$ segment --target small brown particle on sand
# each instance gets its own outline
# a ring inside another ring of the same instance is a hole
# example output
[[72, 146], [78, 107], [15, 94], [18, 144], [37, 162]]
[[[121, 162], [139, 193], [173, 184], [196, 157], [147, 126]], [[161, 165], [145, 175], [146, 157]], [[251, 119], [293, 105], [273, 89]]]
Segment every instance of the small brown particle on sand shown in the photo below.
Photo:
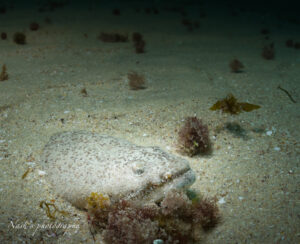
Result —
[[6, 69], [6, 65], [4, 65], [6, 64], [2, 65], [2, 70], [0, 74], [0, 81], [3, 81], [8, 80], [8, 75]]
[[145, 86], [145, 78], [144, 76], [139, 74], [135, 72], [132, 72], [128, 73], [129, 86], [131, 90], [138, 90], [147, 88]]

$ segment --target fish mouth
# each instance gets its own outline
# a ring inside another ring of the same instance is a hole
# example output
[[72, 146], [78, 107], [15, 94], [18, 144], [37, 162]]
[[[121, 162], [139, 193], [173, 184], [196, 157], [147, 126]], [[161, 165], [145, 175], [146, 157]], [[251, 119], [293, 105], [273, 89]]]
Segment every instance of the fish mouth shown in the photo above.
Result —
[[170, 175], [166, 174], [167, 175], [163, 176], [161, 182], [157, 183], [148, 183], [146, 187], [143, 189], [133, 194], [129, 194], [127, 198], [128, 199], [141, 202], [142, 203], [156, 202], [160, 202], [167, 192], [171, 190], [177, 189], [178, 190], [183, 189], [183, 190], [188, 188], [195, 182], [196, 178], [196, 176], [193, 170], [189, 168], [186, 168], [174, 174]]

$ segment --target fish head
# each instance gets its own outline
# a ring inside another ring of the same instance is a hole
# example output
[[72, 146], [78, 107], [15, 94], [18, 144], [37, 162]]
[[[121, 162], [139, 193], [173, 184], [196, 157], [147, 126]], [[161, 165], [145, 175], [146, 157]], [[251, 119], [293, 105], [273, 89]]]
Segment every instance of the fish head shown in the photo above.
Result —
[[184, 159], [165, 152], [158, 147], [141, 147], [139, 150], [139, 156], [132, 154], [127, 158], [122, 173], [118, 172], [119, 175], [118, 180], [119, 187], [126, 187], [126, 189], [118, 189], [118, 193], [122, 192], [126, 193], [123, 197], [126, 199], [136, 199], [143, 202], [158, 201], [163, 198], [168, 191], [174, 189], [185, 189], [191, 186], [195, 182], [196, 178], [194, 171], [190, 167], [188, 161]]

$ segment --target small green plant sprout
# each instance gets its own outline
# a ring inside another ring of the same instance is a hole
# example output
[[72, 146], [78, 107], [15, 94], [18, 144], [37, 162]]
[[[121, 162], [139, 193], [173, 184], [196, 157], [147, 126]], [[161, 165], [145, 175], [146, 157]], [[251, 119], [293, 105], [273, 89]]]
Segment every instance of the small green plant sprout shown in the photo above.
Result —
[[222, 110], [222, 112], [233, 114], [235, 115], [240, 113], [244, 111], [247, 112], [251, 112], [249, 111], [255, 110], [260, 108], [260, 106], [258, 105], [242, 102], [243, 103], [238, 102], [236, 98], [235, 98], [231, 93], [227, 95], [226, 98], [217, 101], [211, 108], [209, 109], [214, 111], [217, 110]]

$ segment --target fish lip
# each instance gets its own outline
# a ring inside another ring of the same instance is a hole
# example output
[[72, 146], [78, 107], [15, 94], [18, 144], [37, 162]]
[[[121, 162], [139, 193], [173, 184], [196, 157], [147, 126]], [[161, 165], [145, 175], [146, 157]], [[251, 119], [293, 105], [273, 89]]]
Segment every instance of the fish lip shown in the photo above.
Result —
[[183, 188], [187, 188], [191, 186], [196, 180], [196, 176], [193, 170], [191, 169], [188, 170], [180, 176], [174, 179], [174, 184], [176, 180], [178, 181], [177, 184], [175, 186], [175, 188], [179, 189]]

